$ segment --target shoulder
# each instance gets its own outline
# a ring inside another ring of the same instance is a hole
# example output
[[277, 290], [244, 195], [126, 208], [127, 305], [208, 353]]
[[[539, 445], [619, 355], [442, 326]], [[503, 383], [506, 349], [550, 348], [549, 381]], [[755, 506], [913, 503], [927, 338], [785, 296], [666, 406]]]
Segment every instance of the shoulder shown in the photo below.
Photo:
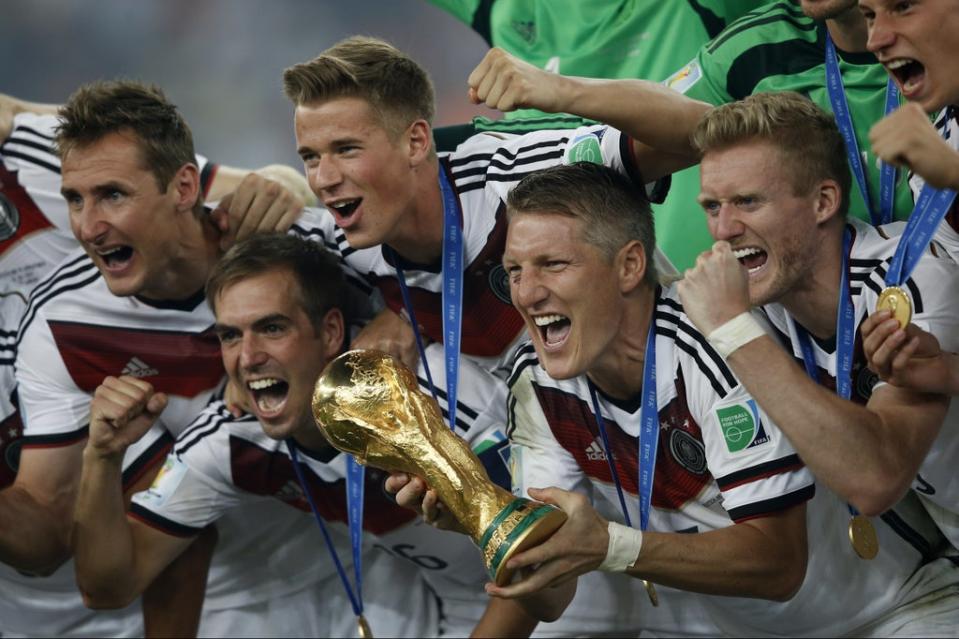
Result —
[[238, 433], [252, 431], [261, 432], [258, 420], [254, 416], [247, 414], [237, 417], [233, 417], [222, 398], [210, 402], [188, 427], [181, 432], [176, 441], [173, 452], [179, 456], [187, 455], [192, 450], [191, 456], [201, 450], [208, 450], [221, 446], [228, 446], [229, 435], [234, 431]]
[[22, 317], [18, 333], [22, 337], [32, 325], [37, 315], [46, 309], [58, 305], [68, 305], [74, 301], [91, 301], [91, 292], [101, 278], [100, 273], [93, 262], [81, 248], [65, 258], [50, 274], [36, 285], [31, 293], [27, 307]]

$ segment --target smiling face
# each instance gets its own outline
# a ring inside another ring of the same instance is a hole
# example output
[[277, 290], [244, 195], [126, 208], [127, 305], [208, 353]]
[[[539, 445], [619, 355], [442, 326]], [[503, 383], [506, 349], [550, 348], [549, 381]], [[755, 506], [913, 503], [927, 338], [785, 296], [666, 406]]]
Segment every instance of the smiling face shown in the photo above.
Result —
[[365, 99], [353, 97], [341, 97], [318, 103], [296, 106], [295, 125], [297, 145], [311, 189], [330, 211], [352, 247], [358, 249], [389, 243], [401, 230], [405, 214], [413, 204], [415, 189], [407, 131], [393, 140]]
[[956, 54], [959, 49], [959, 0], [860, 0], [859, 7], [867, 23], [869, 34], [868, 47], [877, 57], [897, 83], [905, 98], [918, 103], [931, 114], [946, 106], [959, 104], [959, 70]]
[[541, 364], [552, 378], [567, 379], [583, 374], [597, 365], [615, 338], [625, 311], [625, 304], [616, 267], [598, 248], [583, 241], [583, 225], [581, 220], [569, 216], [550, 213], [525, 212], [513, 216], [510, 221], [503, 262], [509, 276], [512, 301], [525, 320]]
[[742, 264], [749, 270], [749, 286], [750, 300], [753, 305], [761, 305], [780, 300], [808, 277], [816, 263], [817, 247], [822, 237], [817, 233], [820, 192], [818, 185], [808, 194], [796, 196], [788, 167], [780, 151], [768, 142], [754, 141], [721, 150], [707, 152], [701, 163], [701, 193], [698, 199], [706, 214], [709, 228], [714, 239], [728, 241]]
[[117, 296], [142, 295], [156, 299], [166, 299], [178, 288], [174, 280], [178, 271], [172, 265], [179, 255], [178, 240], [183, 231], [183, 224], [195, 224], [193, 207], [199, 194], [198, 174], [195, 165], [186, 165], [179, 170], [164, 192], [160, 190], [154, 174], [146, 168], [135, 136], [128, 133], [111, 133], [94, 143], [71, 149], [62, 162], [62, 192], [68, 204], [72, 231], [100, 271], [112, 293]]
[[307, 315], [299, 298], [301, 289], [291, 271], [285, 268], [277, 268], [236, 281], [224, 287], [216, 297], [216, 330], [220, 340], [225, 369], [233, 382], [247, 393], [250, 404], [268, 436], [275, 439], [285, 439], [296, 433], [318, 436], [311, 414], [311, 400], [314, 384], [327, 362], [339, 352], [343, 338], [343, 320], [339, 310], [333, 309], [326, 314], [317, 331]]

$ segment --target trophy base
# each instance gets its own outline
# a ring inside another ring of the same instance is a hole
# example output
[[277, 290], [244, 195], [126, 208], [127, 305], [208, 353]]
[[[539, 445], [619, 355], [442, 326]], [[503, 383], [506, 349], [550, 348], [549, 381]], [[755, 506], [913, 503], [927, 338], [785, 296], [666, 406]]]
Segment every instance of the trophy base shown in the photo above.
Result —
[[517, 553], [539, 544], [553, 534], [566, 520], [566, 513], [552, 506], [522, 498], [516, 498], [500, 512], [482, 535], [478, 545], [483, 553], [490, 578], [499, 586], [508, 584], [516, 571], [505, 568], [508, 560]]

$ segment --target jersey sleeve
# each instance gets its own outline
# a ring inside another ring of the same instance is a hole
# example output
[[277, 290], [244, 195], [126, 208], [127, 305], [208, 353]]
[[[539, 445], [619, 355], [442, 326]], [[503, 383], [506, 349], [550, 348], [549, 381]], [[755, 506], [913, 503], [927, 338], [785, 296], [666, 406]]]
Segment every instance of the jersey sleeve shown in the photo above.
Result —
[[211, 419], [219, 419], [212, 405], [180, 436], [174, 450], [170, 452], [150, 488], [134, 495], [130, 506], [130, 516], [167, 534], [184, 537], [196, 535], [206, 526], [216, 521], [228, 510], [236, 506], [241, 501], [241, 493], [233, 484], [229, 474], [229, 446], [223, 439], [229, 435], [227, 428], [211, 429], [209, 425]]
[[65, 201], [60, 192], [61, 181], [60, 160], [53, 141], [58, 120], [55, 116], [25, 113], [15, 116], [11, 133], [0, 147], [0, 158], [8, 171], [17, 174], [17, 179], [49, 222], [68, 239], [75, 243], [70, 229], [68, 212]]
[[510, 445], [510, 467], [513, 493], [520, 497], [528, 497], [528, 489], [554, 487], [591, 495], [591, 485], [572, 455], [560, 445], [553, 435], [535, 390], [529, 355], [524, 355], [524, 349], [518, 353], [509, 389], [508, 402], [508, 430]]
[[708, 384], [698, 384], [694, 387], [699, 398], [696, 409], [701, 413], [695, 417], [701, 426], [709, 468], [716, 480], [722, 494], [724, 508], [732, 520], [737, 523], [751, 519], [767, 516], [805, 502], [814, 496], [814, 479], [783, 434], [773, 423], [755, 400], [738, 384], [721, 398]]
[[23, 446], [28, 447], [46, 447], [67, 446], [83, 440], [88, 435], [90, 396], [75, 384], [68, 371], [46, 321], [41, 314], [28, 325], [20, 336], [15, 368], [20, 406], [24, 427]]

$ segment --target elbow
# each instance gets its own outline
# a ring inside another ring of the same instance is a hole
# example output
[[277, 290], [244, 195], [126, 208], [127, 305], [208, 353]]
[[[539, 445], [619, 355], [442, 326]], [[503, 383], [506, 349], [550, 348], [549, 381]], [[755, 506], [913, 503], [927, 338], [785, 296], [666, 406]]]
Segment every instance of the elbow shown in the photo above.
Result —
[[760, 595], [761, 598], [777, 602], [788, 602], [798, 593], [804, 583], [808, 562], [808, 549], [803, 545], [802, 549], [798, 548], [778, 564], [775, 574], [769, 575]]
[[848, 495], [848, 501], [858, 512], [868, 517], [879, 516], [894, 506], [904, 497], [912, 482], [913, 475], [904, 475], [900, 478], [884, 477], [882, 481], [877, 480], [865, 483]]

